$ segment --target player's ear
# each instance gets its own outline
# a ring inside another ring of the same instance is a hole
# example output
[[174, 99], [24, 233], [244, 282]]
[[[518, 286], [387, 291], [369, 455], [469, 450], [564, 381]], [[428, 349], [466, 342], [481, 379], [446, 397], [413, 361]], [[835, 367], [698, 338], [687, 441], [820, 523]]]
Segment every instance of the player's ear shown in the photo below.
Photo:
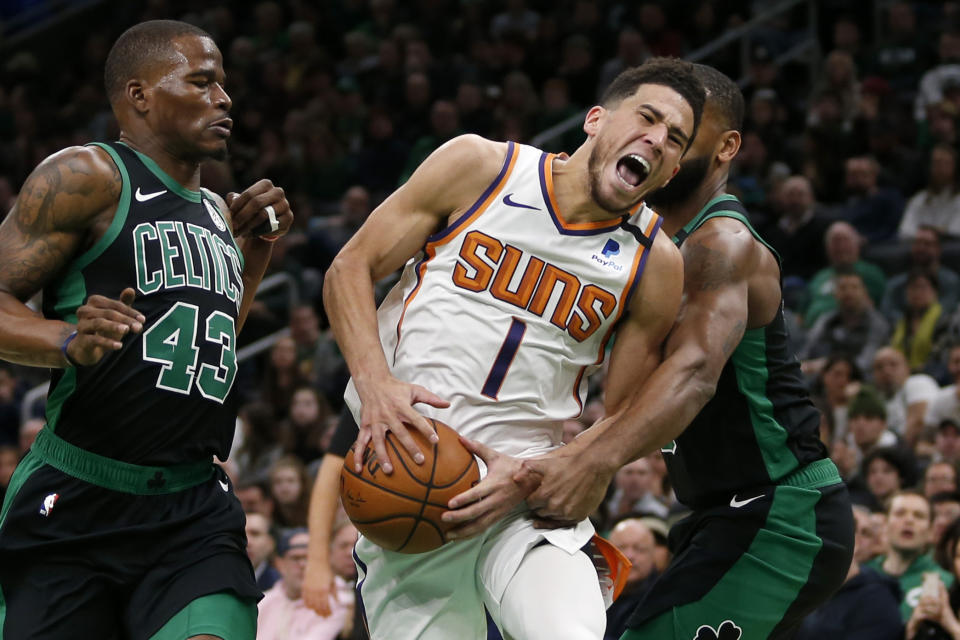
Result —
[[138, 79], [131, 79], [127, 81], [124, 90], [124, 97], [138, 113], [145, 114], [149, 109], [148, 102], [149, 92], [144, 86], [143, 82]]
[[591, 108], [586, 115], [583, 127], [583, 131], [590, 137], [595, 136], [598, 132], [600, 123], [606, 111], [602, 106], [597, 105]]
[[717, 156], [720, 161], [728, 163], [736, 156], [741, 145], [741, 138], [740, 133], [734, 130], [730, 130], [725, 132], [721, 137], [721, 141], [719, 150]]

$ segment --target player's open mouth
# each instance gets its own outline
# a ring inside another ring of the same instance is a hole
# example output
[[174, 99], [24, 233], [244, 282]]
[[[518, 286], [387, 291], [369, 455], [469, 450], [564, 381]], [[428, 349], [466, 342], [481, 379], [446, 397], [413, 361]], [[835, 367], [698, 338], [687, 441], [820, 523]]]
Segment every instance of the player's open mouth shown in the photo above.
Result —
[[638, 187], [648, 176], [650, 172], [650, 165], [648, 161], [637, 154], [630, 154], [620, 159], [617, 164], [617, 174], [619, 178], [624, 185], [631, 189]]

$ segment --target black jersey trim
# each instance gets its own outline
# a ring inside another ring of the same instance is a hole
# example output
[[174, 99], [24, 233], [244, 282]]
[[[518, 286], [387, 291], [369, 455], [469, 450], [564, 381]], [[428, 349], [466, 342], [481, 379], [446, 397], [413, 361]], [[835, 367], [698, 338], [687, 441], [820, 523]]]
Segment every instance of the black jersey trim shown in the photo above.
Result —
[[117, 142], [132, 150], [150, 172], [154, 174], [171, 192], [182, 198], [194, 203], [201, 203], [201, 193], [198, 191], [189, 190], [175, 180], [164, 171], [159, 166], [153, 159], [122, 142]]

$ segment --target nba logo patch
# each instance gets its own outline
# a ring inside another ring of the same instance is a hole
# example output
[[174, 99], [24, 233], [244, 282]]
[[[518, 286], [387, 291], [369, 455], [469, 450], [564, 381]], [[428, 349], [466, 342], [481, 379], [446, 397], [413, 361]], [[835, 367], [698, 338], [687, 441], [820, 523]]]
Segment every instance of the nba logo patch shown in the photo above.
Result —
[[208, 200], [204, 199], [203, 202], [213, 222], [220, 231], [226, 231], [226, 226], [223, 218], [220, 213]]
[[59, 498], [59, 494], [55, 493], [47, 495], [44, 499], [40, 509], [39, 510], [40, 515], [48, 518], [53, 509], [55, 504]]
[[620, 253], [620, 246], [618, 242], [612, 239], [608, 239], [602, 251], [602, 255], [608, 258], [612, 256], [616, 255]]

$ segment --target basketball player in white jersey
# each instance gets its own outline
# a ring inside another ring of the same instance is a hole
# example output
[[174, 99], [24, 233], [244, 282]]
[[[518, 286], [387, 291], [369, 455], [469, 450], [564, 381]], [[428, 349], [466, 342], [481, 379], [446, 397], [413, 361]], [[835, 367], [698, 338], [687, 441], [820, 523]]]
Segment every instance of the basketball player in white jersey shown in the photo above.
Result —
[[[391, 471], [384, 438], [388, 430], [420, 461], [409, 428], [433, 435], [425, 415], [453, 426], [487, 464], [488, 487], [510, 486], [519, 460], [559, 447], [563, 420], [580, 415], [585, 397], [587, 375], [600, 366], [616, 328], [605, 399], [608, 414], [625, 405], [633, 390], [660, 362], [660, 347], [679, 309], [683, 275], [680, 254], [667, 237], [659, 234], [660, 218], [642, 203], [645, 194], [664, 185], [674, 174], [697, 128], [705, 95], [688, 62], [656, 58], [619, 76], [584, 120], [587, 141], [570, 156], [547, 154], [531, 147], [462, 135], [436, 150], [401, 188], [384, 201], [336, 258], [325, 278], [324, 301], [336, 336], [353, 376], [345, 397], [359, 424], [358, 451], [371, 440], [386, 473]], [[601, 583], [590, 555], [593, 529], [588, 520], [563, 529], [539, 531], [522, 509], [506, 512], [494, 509], [483, 516], [492, 525], [476, 538], [455, 541], [426, 554], [406, 555], [383, 550], [361, 536], [356, 547], [359, 601], [374, 639], [486, 639], [484, 606], [507, 639], [600, 639], [603, 634], [611, 580]], [[403, 278], [378, 313], [374, 308], [373, 283], [406, 264]], [[530, 486], [513, 486], [517, 494], [534, 489]]]

